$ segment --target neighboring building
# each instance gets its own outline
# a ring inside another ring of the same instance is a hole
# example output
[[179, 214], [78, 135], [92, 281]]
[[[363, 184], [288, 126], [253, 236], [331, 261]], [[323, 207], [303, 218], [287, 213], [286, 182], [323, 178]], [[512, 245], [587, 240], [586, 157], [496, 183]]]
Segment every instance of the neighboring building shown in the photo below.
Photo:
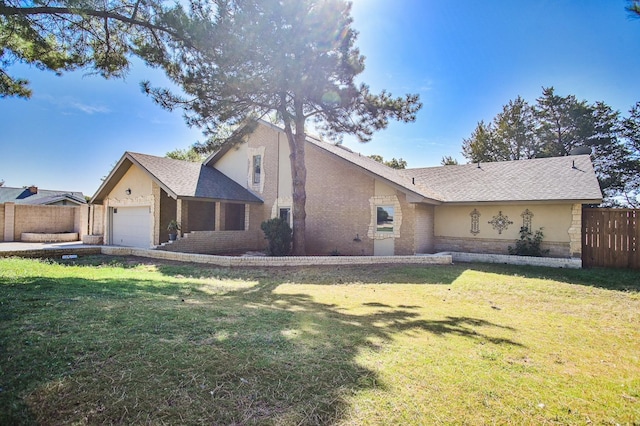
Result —
[[[503, 253], [518, 239], [521, 226], [544, 230], [544, 245], [554, 257], [580, 256], [582, 204], [600, 204], [602, 196], [588, 155], [417, 169], [395, 170], [346, 148], [308, 137], [306, 150], [307, 182], [306, 251], [310, 254], [327, 254], [333, 251], [348, 255], [402, 255], [448, 251]], [[221, 253], [263, 249], [266, 245], [260, 224], [271, 217], [283, 217], [291, 222], [292, 200], [292, 180], [287, 139], [282, 129], [262, 121], [242, 143], [227, 145], [200, 164], [126, 152], [90, 201], [104, 206], [104, 231], [107, 244], [147, 247], [159, 246], [168, 240], [166, 226], [172, 218], [181, 222], [183, 237], [159, 249], [198, 253]]]
[[50, 190], [44, 190], [34, 186], [20, 188], [2, 187], [0, 189], [0, 203], [12, 202], [17, 204], [46, 205], [79, 206], [78, 205], [86, 204], [85, 198], [82, 192], [77, 192]]

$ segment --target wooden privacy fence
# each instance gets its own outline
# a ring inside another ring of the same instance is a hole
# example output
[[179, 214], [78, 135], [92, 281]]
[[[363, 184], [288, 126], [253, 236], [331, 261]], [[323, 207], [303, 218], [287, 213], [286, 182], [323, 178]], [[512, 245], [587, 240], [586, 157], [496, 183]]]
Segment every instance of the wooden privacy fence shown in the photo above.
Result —
[[596, 266], [640, 269], [640, 209], [620, 209], [584, 208], [582, 218], [582, 255], [583, 267], [591, 267]]

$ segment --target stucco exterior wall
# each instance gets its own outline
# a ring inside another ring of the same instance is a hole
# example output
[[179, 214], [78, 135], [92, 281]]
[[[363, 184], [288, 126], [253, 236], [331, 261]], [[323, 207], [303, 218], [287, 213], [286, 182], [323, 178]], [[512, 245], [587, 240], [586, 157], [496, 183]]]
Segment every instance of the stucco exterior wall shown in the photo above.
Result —
[[[135, 203], [148, 196], [152, 195], [152, 180], [145, 172], [135, 165], [132, 165], [122, 178], [113, 188], [106, 198], [107, 199], [115, 201], [120, 201], [124, 204], [136, 205]], [[127, 189], [131, 189], [131, 194], [126, 193]]]
[[414, 237], [415, 241], [415, 253], [432, 253], [434, 250], [434, 206], [419, 204], [414, 205], [415, 223], [415, 233]]
[[247, 188], [247, 180], [248, 164], [247, 160], [248, 156], [247, 150], [248, 146], [247, 143], [241, 143], [232, 148], [221, 158], [216, 163], [214, 167], [242, 186]]
[[[508, 253], [508, 246], [514, 246], [516, 241], [520, 238], [519, 232], [523, 224], [523, 214], [528, 210], [531, 214], [531, 230], [535, 231], [542, 228], [544, 234], [543, 249], [550, 249], [550, 256], [567, 257], [575, 254], [570, 249], [572, 238], [570, 231], [574, 222], [573, 204], [480, 204], [478, 205], [450, 206], [437, 206], [433, 209], [435, 214], [434, 229], [434, 251], [465, 251], [475, 253], [489, 253], [504, 254]], [[472, 232], [472, 218], [471, 214], [474, 210], [479, 214], [476, 232]], [[501, 229], [497, 229], [489, 222], [499, 218], [501, 212], [504, 225]]]
[[[150, 240], [155, 244], [159, 243], [160, 236], [159, 221], [158, 222], [159, 213], [158, 209], [159, 205], [158, 196], [161, 190], [144, 171], [135, 165], [132, 165], [105, 198], [103, 203], [104, 209], [103, 213], [104, 233], [104, 238], [105, 244], [111, 244], [111, 225], [109, 216], [111, 208], [118, 207], [150, 206], [152, 217], [152, 226]], [[130, 190], [130, 194], [127, 194], [128, 190]]]

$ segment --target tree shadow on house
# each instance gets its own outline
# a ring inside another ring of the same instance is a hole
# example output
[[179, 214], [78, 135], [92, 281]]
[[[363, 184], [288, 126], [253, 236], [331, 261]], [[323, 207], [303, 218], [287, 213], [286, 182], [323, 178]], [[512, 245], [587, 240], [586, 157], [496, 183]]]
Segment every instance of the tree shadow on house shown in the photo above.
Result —
[[[393, 341], [394, 335], [416, 329], [440, 336], [486, 340], [497, 344], [519, 346], [518, 342], [485, 335], [483, 330], [509, 328], [481, 319], [458, 316], [428, 320], [419, 314], [415, 305], [394, 306], [371, 301], [365, 312], [353, 313], [331, 303], [321, 303], [305, 292], [282, 293], [275, 290], [288, 280], [287, 275], [253, 274], [250, 286], [203, 286], [201, 282], [160, 282], [151, 279], [121, 278], [84, 279], [73, 277], [33, 277], [22, 279], [0, 278], [3, 321], [0, 325], [0, 386], [0, 423], [103, 423], [330, 424], [345, 417], [351, 396], [372, 387], [382, 391], [387, 387], [375, 371], [357, 362], [361, 351], [376, 351]], [[227, 274], [241, 281], [236, 271], [218, 271], [212, 275]]]

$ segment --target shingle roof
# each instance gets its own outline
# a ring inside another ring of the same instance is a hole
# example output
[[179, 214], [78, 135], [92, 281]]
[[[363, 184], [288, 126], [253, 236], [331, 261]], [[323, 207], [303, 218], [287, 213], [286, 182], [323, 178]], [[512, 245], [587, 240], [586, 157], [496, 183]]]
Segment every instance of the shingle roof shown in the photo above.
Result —
[[[307, 136], [307, 142], [323, 150], [341, 158], [358, 167], [365, 172], [370, 173], [385, 180], [393, 185], [406, 192], [415, 194], [415, 197], [423, 201], [437, 203], [441, 197], [436, 190], [430, 187], [425, 187], [415, 184], [408, 178], [400, 174], [395, 170], [366, 156], [354, 152], [340, 145], [325, 142], [315, 137]], [[223, 156], [233, 145], [233, 143], [227, 143], [218, 151], [207, 158], [204, 163], [213, 166], [217, 160]], [[280, 132], [285, 132], [282, 128], [263, 120], [258, 120], [259, 124], [269, 127]]]
[[457, 165], [402, 170], [399, 172], [407, 178], [415, 178], [416, 183], [425, 186], [437, 188], [444, 202], [495, 202], [518, 201], [565, 201], [570, 200], [599, 203], [602, 197], [598, 182], [588, 155], [580, 155], [526, 160], [495, 162], [477, 164]]
[[429, 200], [438, 201], [443, 198], [434, 187], [421, 185], [416, 181], [414, 184], [411, 178], [400, 173], [396, 170], [369, 157], [352, 151], [339, 145], [328, 143], [312, 137], [307, 137], [308, 142], [345, 160], [392, 183]]
[[[354, 152], [342, 146], [324, 142], [318, 138], [307, 136], [307, 142], [321, 149], [345, 160], [366, 172], [381, 178], [399, 189], [415, 195], [414, 201], [438, 204], [442, 202], [459, 203], [486, 202], [565, 201], [579, 201], [585, 203], [599, 203], [603, 199], [598, 182], [588, 155], [486, 163], [482, 163], [480, 168], [475, 164], [396, 170], [359, 153]], [[213, 165], [233, 145], [229, 144], [206, 159], [205, 164]], [[259, 124], [284, 132], [282, 128], [260, 119]]]
[[45, 205], [54, 203], [63, 200], [68, 200], [77, 204], [85, 204], [86, 201], [82, 192], [63, 191], [55, 190], [47, 190], [38, 188], [37, 193], [33, 193], [27, 188], [0, 187], [0, 203], [11, 202], [18, 204], [22, 204]]
[[201, 198], [230, 201], [254, 203], [262, 203], [261, 199], [216, 169], [204, 166], [203, 164], [137, 153], [127, 152], [93, 197], [92, 202], [100, 201], [106, 197], [117, 181], [132, 164], [136, 164], [149, 174], [166, 192], [177, 198]]

